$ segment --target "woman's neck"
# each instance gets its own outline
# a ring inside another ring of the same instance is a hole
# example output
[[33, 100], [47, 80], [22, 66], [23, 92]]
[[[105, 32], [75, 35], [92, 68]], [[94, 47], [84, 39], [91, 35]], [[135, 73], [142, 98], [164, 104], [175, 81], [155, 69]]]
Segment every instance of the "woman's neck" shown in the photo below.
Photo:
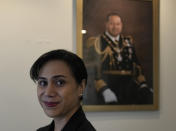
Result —
[[67, 123], [69, 120], [77, 110], [78, 110], [79, 106], [75, 108], [74, 109], [63, 116], [58, 117], [54, 118], [55, 128], [54, 126], [54, 131], [61, 131]]

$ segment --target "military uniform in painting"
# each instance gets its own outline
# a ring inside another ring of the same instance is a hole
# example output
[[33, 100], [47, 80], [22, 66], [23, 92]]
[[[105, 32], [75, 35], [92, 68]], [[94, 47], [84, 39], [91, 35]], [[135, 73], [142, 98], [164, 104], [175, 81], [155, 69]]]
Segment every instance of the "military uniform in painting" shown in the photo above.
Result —
[[[153, 99], [153, 95], [151, 90], [147, 85], [146, 80], [142, 71], [142, 68], [137, 58], [132, 40], [133, 39], [129, 36], [117, 35], [117, 39], [111, 38], [110, 33], [106, 32], [101, 35], [97, 37], [92, 37], [88, 39], [88, 43], [87, 44], [89, 48], [90, 58], [92, 54], [92, 56], [89, 60], [92, 66], [89, 66], [88, 70], [92, 68], [95, 69], [95, 85], [94, 85], [96, 89], [98, 97], [98, 104], [121, 104], [119, 105], [128, 104], [151, 104]], [[107, 89], [109, 89], [116, 95], [117, 99], [116, 101], [108, 102], [106, 102], [102, 94]]]

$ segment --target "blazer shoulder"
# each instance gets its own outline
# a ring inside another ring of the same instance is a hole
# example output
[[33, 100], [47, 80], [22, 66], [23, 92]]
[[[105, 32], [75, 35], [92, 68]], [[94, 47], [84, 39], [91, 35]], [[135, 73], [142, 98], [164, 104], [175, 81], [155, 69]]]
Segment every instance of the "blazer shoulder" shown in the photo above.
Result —
[[79, 131], [96, 131], [96, 130], [90, 122], [86, 119], [79, 128]]

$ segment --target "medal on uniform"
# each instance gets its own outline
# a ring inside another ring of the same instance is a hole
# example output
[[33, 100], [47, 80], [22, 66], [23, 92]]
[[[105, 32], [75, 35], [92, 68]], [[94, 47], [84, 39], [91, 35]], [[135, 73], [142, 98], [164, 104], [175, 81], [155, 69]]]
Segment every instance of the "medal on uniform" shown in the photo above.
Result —
[[133, 52], [131, 48], [129, 48], [128, 51], [131, 55]]
[[121, 52], [119, 48], [116, 49], [118, 54]]
[[125, 40], [127, 48], [128, 47], [130, 47], [129, 41], [127, 40]]
[[122, 59], [122, 57], [119, 53], [117, 60], [118, 58], [118, 62], [119, 60], [121, 63]]

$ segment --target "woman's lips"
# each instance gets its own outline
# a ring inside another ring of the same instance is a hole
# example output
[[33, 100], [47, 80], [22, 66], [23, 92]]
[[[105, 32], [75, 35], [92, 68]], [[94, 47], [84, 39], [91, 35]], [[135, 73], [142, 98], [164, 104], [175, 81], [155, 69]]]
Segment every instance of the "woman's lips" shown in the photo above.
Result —
[[44, 104], [48, 107], [55, 107], [60, 103], [58, 102], [46, 102], [45, 100]]

